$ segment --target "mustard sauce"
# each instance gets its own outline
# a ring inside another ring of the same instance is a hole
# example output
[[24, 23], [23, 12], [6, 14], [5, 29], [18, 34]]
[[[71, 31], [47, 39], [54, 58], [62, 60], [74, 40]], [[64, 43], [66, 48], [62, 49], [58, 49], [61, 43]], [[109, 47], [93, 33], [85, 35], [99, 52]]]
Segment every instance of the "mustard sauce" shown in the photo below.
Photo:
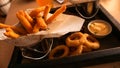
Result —
[[100, 22], [94, 22], [90, 24], [89, 27], [90, 31], [95, 34], [98, 35], [104, 35], [108, 33], [109, 33], [109, 27], [106, 23]]

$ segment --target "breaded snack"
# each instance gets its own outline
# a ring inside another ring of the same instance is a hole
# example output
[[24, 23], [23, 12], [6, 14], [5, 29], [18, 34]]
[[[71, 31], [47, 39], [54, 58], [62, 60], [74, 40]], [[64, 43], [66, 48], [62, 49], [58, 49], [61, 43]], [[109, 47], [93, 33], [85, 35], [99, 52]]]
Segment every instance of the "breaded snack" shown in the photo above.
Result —
[[22, 35], [26, 35], [28, 32], [22, 28], [14, 26], [11, 26], [12, 30], [13, 30], [18, 33]]
[[12, 26], [0, 23], [0, 28], [7, 28]]
[[66, 9], [66, 5], [62, 5], [60, 8], [55, 11], [55, 13], [53, 13], [53, 15], [47, 19], [46, 23], [48, 24], [52, 22], [59, 14], [63, 13]]
[[[48, 58], [50, 59], [54, 59], [61, 58], [68, 56], [69, 52], [69, 48], [67, 46], [63, 45], [59, 45], [57, 46], [51, 50], [51, 51]], [[55, 54], [60, 51], [64, 51], [62, 54], [56, 57]]]
[[33, 20], [33, 18], [26, 12], [24, 12], [26, 19], [32, 24], [30, 25], [34, 25]]
[[25, 17], [23, 14], [25, 13], [23, 12], [25, 11], [21, 10], [17, 12], [16, 15], [20, 22], [24, 27], [27, 31], [28, 33], [32, 33], [32, 29], [33, 29], [31, 24], [30, 23]]
[[46, 6], [42, 6], [42, 7], [37, 8], [31, 11], [29, 15], [33, 18], [37, 16], [40, 12], [44, 11], [45, 7]]
[[48, 14], [49, 13], [51, 9], [51, 5], [47, 5], [45, 8], [44, 12], [43, 17], [46, 22]]
[[3, 34], [6, 35], [8, 37], [15, 38], [13, 39], [20, 37], [20, 35], [16, 33], [10, 28], [6, 28], [6, 32]]
[[47, 25], [42, 17], [37, 17], [36, 20], [37, 23], [35, 25], [33, 29], [33, 31], [34, 33], [39, 31], [41, 29], [42, 30], [47, 29]]

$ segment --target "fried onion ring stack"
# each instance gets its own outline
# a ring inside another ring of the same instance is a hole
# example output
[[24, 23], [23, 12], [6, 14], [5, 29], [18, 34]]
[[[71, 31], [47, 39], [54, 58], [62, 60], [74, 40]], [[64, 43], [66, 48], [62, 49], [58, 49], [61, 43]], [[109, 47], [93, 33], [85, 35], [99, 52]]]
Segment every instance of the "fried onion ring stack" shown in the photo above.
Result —
[[[89, 52], [93, 50], [93, 49], [97, 49], [100, 48], [100, 44], [98, 40], [90, 35], [86, 33], [78, 32], [74, 32], [76, 33], [73, 33], [67, 37], [65, 41], [66, 43], [66, 45], [59, 45], [52, 49], [52, 50], [49, 55], [49, 59], [60, 58], [68, 56], [71, 56], [80, 55], [84, 52]], [[56, 57], [54, 56], [59, 50], [63, 50], [63, 53], [60, 55]]]
[[[70, 50], [73, 52], [70, 52], [70, 55], [80, 55], [82, 52], [88, 52], [94, 50], [92, 49], [97, 49], [101, 46], [100, 45], [97, 39], [86, 33], [82, 34], [84, 33], [78, 32], [76, 32], [67, 37], [66, 41], [66, 45], [69, 47], [76, 47], [77, 48], [73, 50], [75, 51]], [[78, 44], [78, 42], [79, 42], [79, 43]], [[73, 43], [74, 43], [74, 44], [73, 45]], [[73, 48], [71, 48], [71, 49], [72, 49]], [[73, 53], [74, 51], [74, 54]]]

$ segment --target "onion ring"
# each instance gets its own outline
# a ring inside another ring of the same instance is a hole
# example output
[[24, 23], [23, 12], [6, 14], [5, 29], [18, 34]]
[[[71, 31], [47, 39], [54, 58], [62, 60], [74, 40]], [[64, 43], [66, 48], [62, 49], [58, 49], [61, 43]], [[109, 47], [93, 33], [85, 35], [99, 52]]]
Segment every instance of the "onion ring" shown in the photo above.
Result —
[[[69, 48], [67, 46], [63, 45], [59, 45], [55, 47], [55, 49], [54, 47], [50, 53], [48, 58], [51, 59], [61, 58], [64, 57], [68, 56], [69, 52]], [[55, 53], [56, 55], [58, 51], [64, 51], [63, 54], [59, 55], [60, 56], [55, 57]]]
[[66, 45], [69, 47], [74, 46], [78, 46], [84, 43], [84, 38], [83, 33], [79, 32], [77, 32], [72, 34], [66, 38]]
[[84, 35], [86, 38], [85, 39], [85, 43], [84, 44], [93, 49], [97, 49], [101, 46], [100, 45], [97, 39], [96, 39], [90, 35], [85, 33]]
[[83, 44], [83, 52], [89, 52], [93, 50], [89, 47], [87, 45]]
[[70, 47], [70, 56], [73, 56], [82, 54], [83, 49], [83, 45], [78, 45], [80, 46]]

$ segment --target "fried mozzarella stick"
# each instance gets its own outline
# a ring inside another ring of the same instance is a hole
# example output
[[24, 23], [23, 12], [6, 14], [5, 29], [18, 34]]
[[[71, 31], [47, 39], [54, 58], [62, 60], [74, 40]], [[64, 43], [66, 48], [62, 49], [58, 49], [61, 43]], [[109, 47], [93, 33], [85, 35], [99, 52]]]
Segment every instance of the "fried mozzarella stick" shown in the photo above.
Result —
[[47, 16], [51, 9], [51, 5], [47, 5], [45, 8], [44, 12], [43, 17], [45, 21], [47, 20]]
[[27, 34], [28, 32], [25, 30], [21, 28], [15, 26], [11, 26], [11, 27], [14, 31], [23, 35]]
[[33, 18], [26, 12], [24, 12], [26, 19], [32, 24], [30, 25], [34, 25], [33, 20]]
[[45, 7], [45, 6], [41, 7], [40, 7], [32, 10], [29, 15], [33, 18], [37, 16], [40, 12], [44, 11]]
[[10, 28], [6, 28], [6, 32], [3, 34], [6, 35], [8, 37], [15, 38], [13, 39], [20, 37], [20, 35], [16, 33]]
[[8, 25], [1, 23], [0, 22], [0, 26], [1, 30], [3, 28], [12, 28], [14, 31], [24, 35], [24, 34], [28, 34], [27, 33], [24, 29], [19, 28], [15, 26]]
[[53, 13], [53, 15], [47, 19], [46, 23], [48, 24], [52, 22], [59, 14], [63, 13], [66, 9], [66, 5], [62, 5], [60, 8], [55, 11], [55, 13]]
[[0, 23], [0, 28], [7, 28], [12, 26], [9, 25], [5, 25], [7, 24]]
[[23, 14], [25, 13], [23, 12], [25, 11], [21, 10], [17, 12], [16, 15], [20, 22], [24, 27], [27, 31], [28, 33], [32, 33], [33, 28], [32, 27], [32, 26], [28, 20], [27, 20]]
[[36, 20], [37, 23], [35, 25], [33, 29], [33, 31], [34, 33], [39, 32], [40, 29], [45, 30], [43, 29], [47, 29], [47, 25], [42, 17], [37, 17]]

